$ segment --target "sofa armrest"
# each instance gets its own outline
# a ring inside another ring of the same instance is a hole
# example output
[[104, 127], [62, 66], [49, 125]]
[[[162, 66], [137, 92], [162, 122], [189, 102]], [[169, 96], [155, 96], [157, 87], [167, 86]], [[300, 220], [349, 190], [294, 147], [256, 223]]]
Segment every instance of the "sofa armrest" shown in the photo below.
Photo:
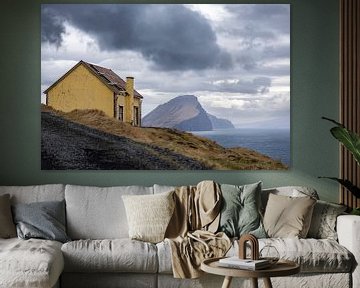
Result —
[[355, 263], [352, 275], [353, 287], [360, 287], [360, 216], [352, 215], [342, 215], [337, 217], [337, 231], [339, 244], [345, 247], [354, 255], [355, 259]]

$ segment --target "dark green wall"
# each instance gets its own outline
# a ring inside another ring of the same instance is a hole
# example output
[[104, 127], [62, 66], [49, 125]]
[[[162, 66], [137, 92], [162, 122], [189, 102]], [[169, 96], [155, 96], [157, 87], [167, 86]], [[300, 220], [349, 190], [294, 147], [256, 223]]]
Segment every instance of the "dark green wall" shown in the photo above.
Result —
[[[66, 183], [103, 186], [139, 184], [150, 185], [155, 183], [176, 185], [192, 184], [204, 179], [213, 179], [222, 183], [243, 184], [262, 180], [265, 187], [284, 185], [306, 185], [315, 187], [324, 200], [338, 201], [338, 185], [329, 181], [316, 178], [320, 175], [338, 176], [338, 147], [328, 131], [331, 125], [320, 119], [322, 115], [338, 119], [338, 58], [338, 0], [252, 1], [234, 1], [230, 3], [291, 3], [291, 125], [292, 143], [291, 152], [292, 166], [290, 170], [285, 172], [225, 171], [182, 171], [68, 171], [41, 171], [40, 164], [40, 3], [66, 3], [71, 1], [34, 1], [2, 0], [0, 15], [1, 42], [0, 71], [0, 185], [21, 185], [47, 183]], [[87, 3], [94, 2], [89, 0], [80, 2]]]

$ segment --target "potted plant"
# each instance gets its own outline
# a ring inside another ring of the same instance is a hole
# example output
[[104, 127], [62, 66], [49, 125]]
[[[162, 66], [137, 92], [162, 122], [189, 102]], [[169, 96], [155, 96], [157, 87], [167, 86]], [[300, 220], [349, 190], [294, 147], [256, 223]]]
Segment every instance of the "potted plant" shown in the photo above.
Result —
[[[331, 134], [347, 148], [351, 153], [359, 166], [360, 164], [360, 136], [354, 132], [349, 130], [342, 124], [332, 119], [325, 117], [321, 118], [336, 124], [336, 126], [330, 129]], [[321, 178], [327, 178], [338, 182], [353, 194], [356, 198], [360, 198], [360, 188], [355, 185], [347, 179], [342, 179], [334, 177], [318, 177]], [[351, 214], [360, 215], [360, 207], [356, 207], [358, 208], [354, 208]]]

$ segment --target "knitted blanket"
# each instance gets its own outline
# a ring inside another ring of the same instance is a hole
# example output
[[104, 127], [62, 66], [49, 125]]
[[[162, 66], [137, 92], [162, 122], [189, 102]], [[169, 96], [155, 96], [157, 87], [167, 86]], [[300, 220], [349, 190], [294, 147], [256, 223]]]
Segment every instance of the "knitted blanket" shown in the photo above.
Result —
[[202, 181], [196, 186], [184, 186], [176, 188], [174, 195], [175, 197], [175, 211], [166, 231], [165, 236], [170, 245], [172, 253], [172, 262], [173, 274], [175, 278], [196, 278], [201, 276], [202, 272], [200, 269], [201, 262], [205, 259], [224, 256], [231, 246], [231, 242], [224, 232], [220, 232], [216, 233], [219, 224], [221, 205], [221, 191], [219, 185], [212, 181]]

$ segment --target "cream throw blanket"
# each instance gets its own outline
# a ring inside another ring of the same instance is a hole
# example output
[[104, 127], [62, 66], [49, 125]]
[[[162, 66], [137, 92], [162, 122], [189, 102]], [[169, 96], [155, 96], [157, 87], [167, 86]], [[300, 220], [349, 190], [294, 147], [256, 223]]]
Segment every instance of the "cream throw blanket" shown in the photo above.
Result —
[[172, 253], [172, 262], [173, 274], [175, 278], [196, 278], [201, 276], [202, 272], [200, 269], [201, 262], [206, 259], [214, 257], [220, 257], [224, 256], [231, 246], [231, 242], [224, 232], [215, 233], [218, 227], [219, 223], [221, 204], [221, 191], [219, 185], [212, 181], [202, 181], [196, 187], [192, 186], [184, 186], [176, 188], [174, 195], [175, 197], [175, 208], [173, 216], [168, 226], [165, 236], [170, 245]]

